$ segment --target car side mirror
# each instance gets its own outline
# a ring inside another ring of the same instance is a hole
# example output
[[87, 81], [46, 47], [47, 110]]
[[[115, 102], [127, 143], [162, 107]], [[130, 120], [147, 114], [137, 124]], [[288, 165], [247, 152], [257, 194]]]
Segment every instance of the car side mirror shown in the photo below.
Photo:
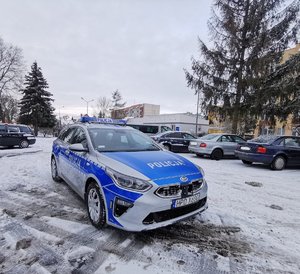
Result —
[[88, 148], [86, 148], [80, 143], [74, 143], [76, 144], [71, 144], [69, 147], [69, 148], [71, 151], [80, 152], [88, 152]]

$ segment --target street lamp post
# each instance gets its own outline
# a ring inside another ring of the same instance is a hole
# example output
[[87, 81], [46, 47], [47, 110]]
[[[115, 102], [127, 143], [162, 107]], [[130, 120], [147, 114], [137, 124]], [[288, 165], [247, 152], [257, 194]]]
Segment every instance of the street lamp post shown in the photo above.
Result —
[[199, 108], [199, 95], [200, 93], [198, 89], [197, 92], [197, 107], [196, 122], [196, 127], [195, 134], [196, 132], [196, 137], [198, 137], [198, 122]]
[[63, 108], [64, 108], [64, 106], [60, 106], [58, 107], [59, 115], [59, 125], [61, 128], [61, 116], [60, 109]]
[[82, 100], [86, 102], [87, 106], [87, 116], [88, 114], [88, 106], [90, 102], [94, 101], [94, 99], [88, 100], [87, 100], [82, 97], [81, 98]]

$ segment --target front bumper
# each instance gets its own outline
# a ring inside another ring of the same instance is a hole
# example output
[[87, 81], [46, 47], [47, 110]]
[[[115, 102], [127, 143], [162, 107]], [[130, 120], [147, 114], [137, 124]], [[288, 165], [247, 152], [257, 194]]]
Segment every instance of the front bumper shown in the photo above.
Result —
[[[154, 194], [155, 189], [149, 191], [140, 197], [134, 202], [132, 207], [128, 208], [127, 211], [118, 217], [114, 215], [115, 210], [114, 205], [109, 209], [114, 218], [117, 222], [111, 222], [108, 220], [109, 224], [128, 231], [138, 231], [149, 230], [169, 225], [197, 214], [207, 209], [207, 184], [204, 182], [202, 188], [196, 193], [200, 195], [200, 200], [192, 204], [176, 208], [172, 208], [175, 198], [161, 198]], [[116, 194], [115, 198], [123, 199]]]

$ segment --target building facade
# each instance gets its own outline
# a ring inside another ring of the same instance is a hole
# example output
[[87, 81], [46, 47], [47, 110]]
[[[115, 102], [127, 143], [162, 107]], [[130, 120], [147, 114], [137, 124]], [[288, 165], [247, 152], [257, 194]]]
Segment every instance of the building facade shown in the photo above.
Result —
[[141, 118], [145, 116], [154, 115], [159, 115], [160, 111], [160, 107], [159, 105], [149, 104], [144, 103], [142, 104], [138, 104], [131, 106], [123, 108], [117, 109], [112, 110], [111, 115], [112, 119], [123, 119], [127, 117], [137, 118]]

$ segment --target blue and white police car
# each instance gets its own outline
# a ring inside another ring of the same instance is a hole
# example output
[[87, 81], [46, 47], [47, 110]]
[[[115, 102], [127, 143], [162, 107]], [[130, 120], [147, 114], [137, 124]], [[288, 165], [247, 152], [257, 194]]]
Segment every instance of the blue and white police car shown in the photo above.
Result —
[[110, 119], [95, 119], [91, 117], [83, 117], [80, 122], [64, 128], [57, 139], [53, 143], [51, 162], [51, 170], [52, 176], [55, 181], [63, 180], [85, 200], [90, 221], [95, 227], [100, 228], [106, 224], [130, 231], [139, 231], [153, 229], [171, 224], [199, 213], [207, 209], [207, 186], [202, 168], [181, 156], [165, 150], [144, 134], [133, 128], [116, 124]]

